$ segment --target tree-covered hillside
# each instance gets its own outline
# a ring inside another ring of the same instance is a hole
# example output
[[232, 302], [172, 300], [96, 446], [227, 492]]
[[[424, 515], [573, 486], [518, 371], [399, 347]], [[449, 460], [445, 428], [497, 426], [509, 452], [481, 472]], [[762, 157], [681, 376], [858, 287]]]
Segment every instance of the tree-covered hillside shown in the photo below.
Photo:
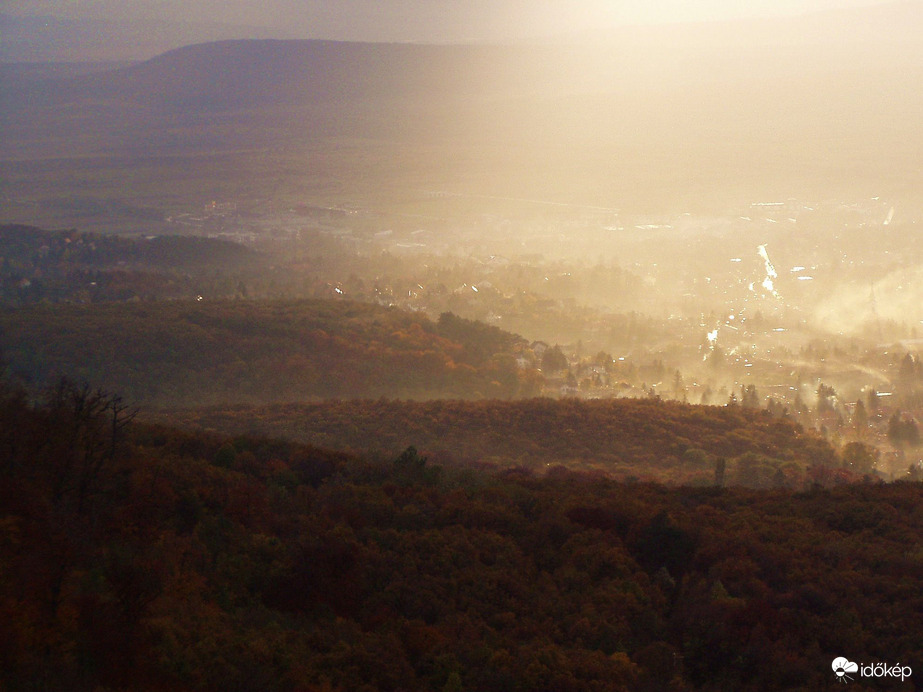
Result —
[[528, 375], [518, 370], [513, 355], [520, 337], [448, 314], [435, 323], [421, 314], [347, 301], [204, 301], [198, 302], [156, 302], [86, 305], [35, 305], [0, 312], [0, 348], [15, 373], [37, 388], [61, 374], [100, 385], [138, 403], [183, 404], [295, 401], [324, 397], [506, 397], [535, 393]]
[[459, 463], [493, 464], [505, 467], [519, 466], [542, 472], [554, 465], [602, 473], [617, 478], [655, 479], [664, 482], [709, 485], [716, 483], [716, 466], [723, 462], [726, 470], [717, 482], [758, 487], [798, 487], [818, 481], [856, 479], [871, 469], [845, 469], [828, 442], [785, 419], [737, 406], [724, 407], [694, 406], [667, 401], [628, 399], [608, 400], [532, 399], [520, 401], [329, 401], [306, 404], [287, 404], [256, 408], [244, 406], [145, 412], [157, 420], [230, 434], [260, 434], [298, 440], [312, 444], [388, 457], [412, 444], [434, 456]]
[[[0, 394], [0, 684], [4, 689], [137, 690], [607, 690], [819, 690], [836, 685], [831, 660], [886, 661], [920, 671], [923, 516], [920, 483], [863, 484], [796, 492], [625, 484], [559, 469], [541, 478], [523, 471], [488, 473], [434, 465], [412, 448], [382, 463], [266, 438], [227, 438], [139, 424], [116, 397], [63, 382], [35, 406], [7, 385]], [[913, 690], [914, 677], [888, 683], [888, 689]]]
[[[267, 261], [264, 256], [239, 244], [215, 238], [169, 235], [142, 237], [127, 237], [69, 230], [65, 231], [48, 231], [30, 226], [8, 224], [0, 226], [0, 305], [11, 307], [40, 303], [92, 303], [146, 299], [190, 299], [198, 294], [233, 296], [242, 292], [241, 276], [266, 270]], [[84, 201], [89, 214], [123, 213], [143, 217], [158, 214], [152, 209], [126, 209], [122, 203], [111, 201]]]
[[[232, 267], [257, 263], [262, 259], [259, 254], [238, 244], [215, 238], [169, 235], [145, 237], [128, 237], [100, 234], [75, 230], [50, 231], [26, 225], [6, 224], [0, 226], [0, 271], [3, 276], [18, 276], [25, 278], [59, 273], [70, 270], [91, 268], [102, 269], [127, 266], [134, 268], [181, 269], [206, 266]], [[157, 215], [153, 209], [121, 210], [128, 213]], [[118, 202], [98, 202], [103, 208], [95, 211], [106, 211], [106, 205], [117, 205]]]

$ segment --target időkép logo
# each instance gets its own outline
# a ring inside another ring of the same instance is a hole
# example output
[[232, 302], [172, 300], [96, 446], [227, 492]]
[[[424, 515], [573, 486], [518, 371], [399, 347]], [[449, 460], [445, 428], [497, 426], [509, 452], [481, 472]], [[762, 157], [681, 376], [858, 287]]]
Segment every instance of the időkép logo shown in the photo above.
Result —
[[910, 666], [903, 666], [899, 663], [893, 665], [886, 663], [860, 663], [852, 662], [844, 657], [838, 657], [832, 661], [832, 668], [838, 681], [844, 684], [854, 680], [856, 676], [864, 678], [890, 678], [904, 680], [912, 675], [912, 670]]

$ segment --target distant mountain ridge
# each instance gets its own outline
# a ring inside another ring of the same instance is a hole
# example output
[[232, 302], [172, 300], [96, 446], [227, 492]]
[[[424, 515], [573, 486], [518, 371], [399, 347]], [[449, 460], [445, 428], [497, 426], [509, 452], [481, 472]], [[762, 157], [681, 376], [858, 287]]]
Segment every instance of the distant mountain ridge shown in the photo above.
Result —
[[[637, 97], [655, 93], [683, 96], [683, 92], [719, 84], [731, 88], [753, 82], [786, 80], [794, 87], [823, 77], [828, 83], [811, 84], [811, 90], [841, 87], [829, 77], [858, 70], [861, 80], [873, 75], [884, 83], [914, 78], [887, 72], [896, 68], [923, 69], [923, 53], [899, 38], [920, 29], [923, 36], [923, 12], [917, 11], [921, 3], [907, 3], [905, 11], [872, 14], [871, 32], [842, 33], [836, 21], [825, 22], [813, 14], [802, 22], [777, 20], [764, 26], [757, 23], [647, 27], [590, 37], [582, 44], [552, 42], [539, 45], [435, 45], [396, 43], [356, 43], [320, 40], [229, 40], [185, 46], [119, 69], [57, 77], [8, 66], [0, 75], [9, 94], [0, 101], [0, 112], [15, 120], [21, 104], [53, 109], [67, 105], [100, 110], [106, 118], [115, 104], [161, 113], [182, 115], [279, 106], [350, 106], [373, 102], [420, 101], [437, 106], [485, 98], [509, 102], [523, 98], [556, 99], [569, 94]], [[895, 36], [894, 41], [876, 44], [882, 37]], [[26, 119], [33, 124], [37, 114], [31, 112]]]
[[484, 88], [469, 76], [503, 61], [523, 63], [523, 56], [514, 48], [353, 43], [315, 40], [233, 40], [184, 47], [167, 52], [148, 61], [107, 74], [88, 77], [81, 84], [101, 95], [127, 97], [140, 102], [184, 109], [199, 108], [206, 110], [290, 103], [299, 104], [373, 98], [386, 99], [420, 95], [459, 96]]
[[[832, 194], [831, 184], [878, 195], [884, 179], [896, 195], [918, 187], [923, 108], [923, 53], [908, 36], [923, 36], [923, 15], [919, 2], [759, 22], [631, 28], [571, 42], [507, 45], [436, 45], [305, 40], [231, 40], [182, 47], [120, 69], [54, 78], [13, 65], [0, 69], [0, 159], [16, 161], [118, 159], [118, 169], [146, 157], [241, 154], [233, 195], [253, 190], [248, 166], [265, 172], [266, 152], [300, 152], [292, 170], [296, 186], [309, 175], [316, 190], [335, 189], [377, 194], [385, 187], [452, 189], [517, 197], [557, 198], [625, 208], [625, 199], [694, 197], [746, 183], [783, 189], [785, 194]], [[48, 223], [37, 218], [17, 215], [6, 220]]]
[[[4, 35], [0, 47], [0, 62], [135, 61], [147, 59], [180, 46], [232, 39], [299, 38], [297, 29], [275, 26], [240, 25], [182, 19], [151, 19], [131, 21], [115, 17], [73, 18], [25, 14], [0, 11], [0, 31]], [[916, 43], [923, 6], [918, 0], [900, 0], [881, 4], [807, 12], [799, 16], [615, 27], [609, 26], [600, 31], [549, 36], [548, 41], [590, 42], [596, 37], [630, 43], [637, 39], [679, 41], [711, 40], [717, 33], [734, 34], [741, 45], [770, 41], [780, 32], [789, 34], [786, 42], [834, 40], [908, 42]], [[396, 36], [383, 24], [378, 27], [379, 40], [421, 40], [421, 33], [434, 37], [429, 41], [442, 44], [452, 41], [466, 43], [496, 41], [504, 32], [498, 28], [479, 35], [472, 25], [471, 39], [459, 40], [467, 33], [461, 28], [479, 15], [457, 16], [446, 26], [434, 26], [435, 16], [419, 16], [408, 29], [411, 35]], [[370, 33], [356, 26], [348, 28], [331, 23], [335, 9], [313, 8], [327, 17], [312, 25], [313, 33], [303, 37], [354, 40]], [[516, 34], [515, 27], [508, 27], [518, 38], [509, 41], [524, 42], [526, 34]]]
[[292, 36], [279, 30], [264, 27], [238, 26], [214, 23], [179, 22], [166, 20], [152, 20], [129, 22], [116, 18], [104, 19], [71, 19], [46, 16], [20, 16], [0, 12], [0, 27], [3, 37], [0, 47], [0, 62], [49, 62], [132, 61], [143, 60], [182, 45], [235, 38], [288, 38]]
[[[818, 68], [850, 69], [855, 48], [874, 48], [861, 56], [858, 66], [895, 58], [905, 64], [923, 65], [923, 51], [918, 51], [916, 39], [923, 34], [923, 2], [912, 0], [864, 8], [820, 12], [798, 17], [670, 25], [629, 27], [538, 43], [432, 45], [413, 43], [360, 43], [314, 39], [234, 38], [234, 34], [249, 31], [248, 27], [207, 27], [219, 40], [176, 47], [134, 65], [95, 75], [56, 82], [71, 99], [79, 94], [184, 108], [220, 109], [279, 103], [300, 103], [361, 97], [397, 98], [421, 94], [462, 97], [486, 93], [512, 95], [565, 87], [594, 90], [618, 90], [636, 78], [656, 87], [656, 80], [688, 82], [689, 71], [676, 72], [675, 60], [697, 59], [700, 72], [694, 79], [717, 79], [749, 62], [764, 63], [769, 56], [778, 65], [806, 73]], [[16, 34], [7, 29], [0, 61], [10, 61]], [[4, 26], [28, 23], [24, 18], [2, 15]], [[96, 44], [107, 35], [103, 26], [94, 28]], [[264, 29], [253, 29], [251, 33], [272, 33]]]

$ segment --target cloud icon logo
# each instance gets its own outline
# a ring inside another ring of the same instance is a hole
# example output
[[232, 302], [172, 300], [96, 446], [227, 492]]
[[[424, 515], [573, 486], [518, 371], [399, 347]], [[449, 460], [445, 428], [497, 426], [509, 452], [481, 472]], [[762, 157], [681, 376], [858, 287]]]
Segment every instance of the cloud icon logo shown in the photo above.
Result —
[[844, 683], [852, 679], [847, 673], [858, 673], [858, 664], [850, 661], [844, 657], [838, 657], [832, 661], [832, 668], [838, 680]]

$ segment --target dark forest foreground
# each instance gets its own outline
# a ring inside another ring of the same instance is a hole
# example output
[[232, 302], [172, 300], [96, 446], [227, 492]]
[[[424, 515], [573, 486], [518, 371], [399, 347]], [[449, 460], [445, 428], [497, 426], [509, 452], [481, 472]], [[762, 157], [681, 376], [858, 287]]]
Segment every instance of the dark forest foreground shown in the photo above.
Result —
[[[386, 464], [288, 442], [184, 432], [139, 424], [117, 397], [64, 383], [35, 405], [7, 385], [0, 410], [0, 618], [0, 685], [3, 689], [452, 690], [631, 690], [822, 689], [837, 684], [830, 662], [837, 657], [910, 666], [919, 676], [923, 511], [920, 483], [856, 484], [799, 492], [625, 484], [556, 467], [541, 478], [525, 471], [481, 472], [433, 465], [411, 448]], [[888, 684], [888, 689], [913, 689], [913, 677]]]

